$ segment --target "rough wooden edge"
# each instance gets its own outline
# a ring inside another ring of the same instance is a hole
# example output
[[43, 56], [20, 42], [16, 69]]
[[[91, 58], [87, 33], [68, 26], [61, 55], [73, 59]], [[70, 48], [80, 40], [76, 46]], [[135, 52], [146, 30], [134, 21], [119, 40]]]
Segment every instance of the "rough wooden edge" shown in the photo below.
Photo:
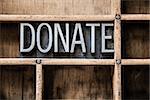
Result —
[[42, 64], [45, 65], [114, 65], [115, 63], [116, 62], [112, 59], [50, 59], [52, 60], [48, 59], [44, 59], [43, 61], [42, 59]]
[[119, 19], [115, 19], [114, 26], [114, 51], [115, 49], [114, 57], [116, 60], [119, 59], [121, 59], [121, 20]]
[[[73, 65], [71, 64], [78, 65], [113, 65], [115, 64], [115, 60], [113, 59], [52, 59], [42, 58], [38, 58], [41, 59], [41, 64], [46, 65]], [[0, 65], [36, 65], [36, 62], [37, 58], [0, 58]], [[122, 59], [121, 62], [122, 65], [150, 65], [150, 59]]]
[[114, 69], [113, 82], [113, 100], [121, 100], [121, 65], [117, 64], [115, 64]]
[[36, 63], [36, 59], [34, 58], [0, 58], [0, 65], [35, 65]]
[[122, 61], [122, 65], [150, 65], [150, 59], [122, 59], [121, 63]]
[[43, 77], [42, 72], [42, 64], [36, 64], [36, 99], [34, 100], [42, 100], [42, 75]]
[[[114, 12], [112, 12], [112, 15], [5, 15], [1, 14], [0, 17], [0, 21], [3, 21], [1, 22], [6, 21], [113, 21], [114, 19]], [[121, 20], [150, 20], [150, 14], [122, 14], [121, 16]], [[119, 14], [119, 12], [118, 12], [115, 14]], [[110, 8], [112, 9], [114, 7]], [[115, 8], [116, 10], [118, 9], [116, 8]], [[112, 5], [111, 6], [115, 6], [113, 5]], [[112, 11], [114, 11], [113, 9]]]
[[46, 65], [114, 65], [115, 63], [114, 59], [68, 59], [70, 58], [66, 59], [55, 59], [39, 58], [35, 59], [37, 58], [0, 58], [0, 65], [36, 65], [36, 64], [38, 60], [41, 60], [41, 64]]
[[0, 17], [0, 21], [113, 21], [114, 19], [114, 15], [5, 15], [1, 14]]
[[116, 61], [114, 68], [113, 84], [113, 100], [121, 100], [121, 64], [117, 63], [118, 61], [119, 63], [119, 59], [121, 62], [121, 24], [120, 26], [121, 22], [120, 20], [115, 20], [114, 29], [114, 48], [115, 52], [114, 57]]
[[114, 9], [114, 14], [116, 15], [114, 23], [114, 48], [115, 52], [114, 55], [114, 59], [116, 60], [114, 68], [113, 83], [113, 100], [121, 100], [121, 62], [120, 64], [121, 58], [121, 0], [114, 0], [113, 4], [114, 6], [113, 5]]
[[150, 14], [122, 14], [121, 16], [121, 20], [150, 20]]

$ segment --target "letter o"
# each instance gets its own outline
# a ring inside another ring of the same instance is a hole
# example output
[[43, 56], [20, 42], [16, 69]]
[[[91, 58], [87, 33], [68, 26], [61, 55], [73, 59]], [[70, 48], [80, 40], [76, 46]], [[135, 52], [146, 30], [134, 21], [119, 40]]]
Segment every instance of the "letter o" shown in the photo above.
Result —
[[[45, 53], [46, 53], [51, 49], [52, 45], [52, 30], [49, 24], [45, 23], [42, 23], [38, 26], [37, 31], [37, 46], [40, 52]], [[48, 32], [49, 36], [49, 40], [48, 47], [45, 49], [44, 50], [41, 46], [40, 39], [40, 33], [41, 29], [43, 26], [47, 26], [49, 33]]]

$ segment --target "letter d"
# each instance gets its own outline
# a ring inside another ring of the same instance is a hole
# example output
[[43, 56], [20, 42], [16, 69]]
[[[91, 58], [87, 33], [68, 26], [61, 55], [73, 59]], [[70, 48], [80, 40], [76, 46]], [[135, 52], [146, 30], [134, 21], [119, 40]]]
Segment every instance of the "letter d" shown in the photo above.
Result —
[[[35, 31], [32, 25], [28, 23], [21, 23], [20, 26], [20, 52], [29, 52], [34, 48], [35, 44]], [[24, 48], [24, 28], [25, 26], [30, 28], [31, 30], [31, 36], [32, 36], [31, 40], [31, 44], [28, 48]]]

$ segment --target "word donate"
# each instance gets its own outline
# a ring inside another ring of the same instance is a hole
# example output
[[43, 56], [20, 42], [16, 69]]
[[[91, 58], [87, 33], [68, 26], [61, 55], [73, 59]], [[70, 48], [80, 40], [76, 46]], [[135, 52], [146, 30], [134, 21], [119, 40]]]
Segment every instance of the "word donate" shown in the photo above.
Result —
[[[53, 45], [53, 50], [56, 54], [59, 50], [58, 39], [60, 39], [64, 50], [64, 52], [74, 53], [76, 45], [80, 45], [81, 47], [81, 51], [84, 53], [88, 52], [87, 51], [86, 46], [85, 39], [83, 34], [84, 28], [82, 28], [82, 24], [80, 23], [75, 23], [74, 25], [72, 39], [70, 36], [70, 25], [69, 23], [65, 23], [64, 25], [65, 29], [64, 27], [65, 32], [62, 31], [62, 28], [60, 24], [58, 23], [53, 23], [53, 28], [50, 24], [46, 23], [42, 23], [38, 25], [36, 29], [29, 23], [21, 23], [20, 26], [20, 52], [24, 53], [29, 52], [30, 52], [34, 49], [35, 45], [39, 51], [43, 53], [45, 53], [49, 52], [52, 48]], [[113, 27], [113, 24], [111, 23], [85, 23], [85, 26], [83, 27], [87, 27], [90, 28], [90, 39], [87, 41], [90, 41], [90, 51], [91, 53], [95, 53], [95, 45], [96, 38], [95, 34], [97, 34], [96, 32], [96, 28], [98, 28], [102, 31], [98, 33], [100, 34], [101, 32], [101, 43], [98, 44], [101, 44], [101, 52], [104, 53], [110, 53], [114, 52], [114, 49], [112, 48], [108, 48], [106, 47], [107, 43], [106, 41], [109, 40], [113, 40], [113, 34], [109, 35], [106, 34], [106, 27]], [[41, 39], [41, 35], [43, 34], [41, 31], [42, 27], [46, 27], [47, 32], [48, 36], [48, 43], [46, 48], [43, 48], [41, 44], [41, 41], [45, 41]], [[29, 30], [30, 28], [30, 33], [27, 34], [30, 34], [30, 44], [27, 48], [25, 45], [25, 41], [26, 41], [24, 37], [25, 37], [25, 28], [26, 26]], [[70, 40], [71, 38], [71, 42]]]

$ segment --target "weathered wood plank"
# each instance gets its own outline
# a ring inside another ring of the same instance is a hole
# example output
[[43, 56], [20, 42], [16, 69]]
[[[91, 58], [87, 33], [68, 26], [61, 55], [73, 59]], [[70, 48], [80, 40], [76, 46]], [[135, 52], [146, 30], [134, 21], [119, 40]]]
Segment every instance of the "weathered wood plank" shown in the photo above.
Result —
[[2, 82], [1, 85], [1, 91], [3, 95], [3, 98], [6, 99], [10, 99], [21, 100], [22, 98], [22, 88], [21, 90], [22, 86], [22, 72], [20, 68], [19, 70], [16, 66], [15, 68], [10, 66], [2, 66], [2, 74], [1, 79], [0, 81]]
[[42, 80], [43, 82], [42, 77], [43, 79], [42, 70], [42, 65], [40, 64], [36, 64], [36, 100], [42, 100], [42, 82], [43, 84]]
[[45, 65], [73, 65], [71, 64], [76, 65], [114, 65], [115, 61], [110, 59], [105, 60], [103, 59], [54, 59], [48, 60], [50, 59], [44, 59], [46, 60], [42, 60], [42, 64]]
[[121, 100], [121, 64], [117, 62], [120, 60], [121, 60], [121, 18], [120, 20], [121, 12], [121, 0], [115, 0], [114, 5], [114, 13], [116, 16], [116, 18], [114, 22], [114, 48], [115, 52], [114, 55], [114, 59], [116, 60], [114, 68], [113, 83], [113, 99], [116, 100]]
[[[42, 64], [45, 65], [73, 65], [71, 64], [78, 65], [114, 65], [115, 61], [112, 59], [50, 59], [42, 58]], [[35, 65], [36, 63], [36, 58], [0, 58], [0, 65]]]
[[0, 12], [0, 13], [5, 14], [39, 14], [44, 15], [42, 14], [51, 15], [102, 15], [111, 14], [111, 0], [92, 0], [59, 0], [55, 1], [57, 0], [25, 0], [26, 1], [18, 0], [2, 0], [0, 1], [2, 12]]
[[112, 82], [113, 68], [110, 66], [105, 67], [101, 66], [94, 66], [96, 67], [90, 66], [51, 66], [43, 66], [46, 68], [44, 68], [46, 72], [45, 75], [45, 90], [46, 96], [45, 94], [44, 99], [84, 99], [112, 99]]
[[121, 10], [123, 11], [120, 11], [124, 14], [150, 14], [149, 5], [150, 1], [148, 0], [122, 0], [122, 9]]
[[136, 65], [134, 66], [123, 66], [122, 69], [122, 87], [123, 91], [124, 91], [122, 96], [123, 96], [124, 99], [133, 100], [133, 99], [135, 100], [139, 99], [144, 100], [149, 99], [149, 81], [150, 75], [149, 77], [150, 70], [150, 66], [148, 65]]
[[1, 27], [0, 30], [0, 48], [1, 46], [0, 53], [0, 57], [8, 57], [6, 58], [13, 57], [18, 57], [19, 55], [19, 43], [18, 34], [15, 34], [18, 32], [18, 28], [17, 24], [12, 24], [14, 25], [10, 24], [6, 24], [2, 23], [0, 27]]
[[[150, 59], [122, 59], [121, 63], [122, 61], [122, 65], [146, 65], [150, 65]], [[143, 66], [141, 66], [141, 67], [142, 67]]]
[[[0, 95], [0, 99], [5, 99], [4, 94], [2, 91], [2, 87], [1, 86], [2, 86], [2, 82], [0, 82]], [[2, 80], [2, 69], [0, 64], [0, 80]]]
[[36, 63], [36, 59], [34, 58], [0, 58], [0, 65], [35, 65]]
[[113, 15], [8, 15], [4, 14], [6, 15], [0, 15], [0, 21], [113, 21], [115, 16]]
[[122, 14], [121, 16], [121, 20], [150, 20], [150, 14]]
[[35, 94], [34, 90], [35, 92], [34, 85], [34, 78], [33, 71], [34, 73], [33, 66], [28, 66], [1, 66], [0, 73], [1, 78], [0, 79], [0, 99], [7, 99], [14, 100], [12, 99], [18, 100], [25, 99], [29, 100], [33, 100], [35, 95], [34, 92]]
[[[45, 65], [73, 65], [71, 64], [78, 65], [113, 65], [115, 64], [115, 60], [109, 59], [105, 60], [107, 59], [98, 59], [100, 60], [96, 59], [42, 59], [42, 64]], [[31, 58], [32, 59], [28, 58], [30, 59], [25, 58], [21, 59], [11, 58], [13, 59], [9, 58], [10, 59], [5, 58], [1, 58], [0, 61], [0, 65], [35, 65], [36, 63], [36, 58], [33, 59]], [[122, 65], [146, 65], [150, 64], [150, 60], [148, 59], [122, 59]]]
[[23, 72], [22, 71], [23, 75], [22, 79], [23, 83], [22, 88], [22, 93], [23, 91], [22, 96], [23, 100], [34, 100], [35, 98], [35, 67], [33, 66], [27, 66], [29, 67], [24, 67]]
[[122, 55], [123, 53], [123, 58], [129, 59], [130, 58], [140, 59], [145, 58], [145, 59], [150, 58], [149, 51], [150, 43], [150, 39], [149, 34], [150, 36], [149, 29], [149, 21], [144, 21], [140, 22], [134, 21], [133, 22], [129, 21], [127, 22], [123, 22], [123, 25], [122, 30], [124, 39], [122, 40], [123, 46], [122, 45], [123, 51]]

